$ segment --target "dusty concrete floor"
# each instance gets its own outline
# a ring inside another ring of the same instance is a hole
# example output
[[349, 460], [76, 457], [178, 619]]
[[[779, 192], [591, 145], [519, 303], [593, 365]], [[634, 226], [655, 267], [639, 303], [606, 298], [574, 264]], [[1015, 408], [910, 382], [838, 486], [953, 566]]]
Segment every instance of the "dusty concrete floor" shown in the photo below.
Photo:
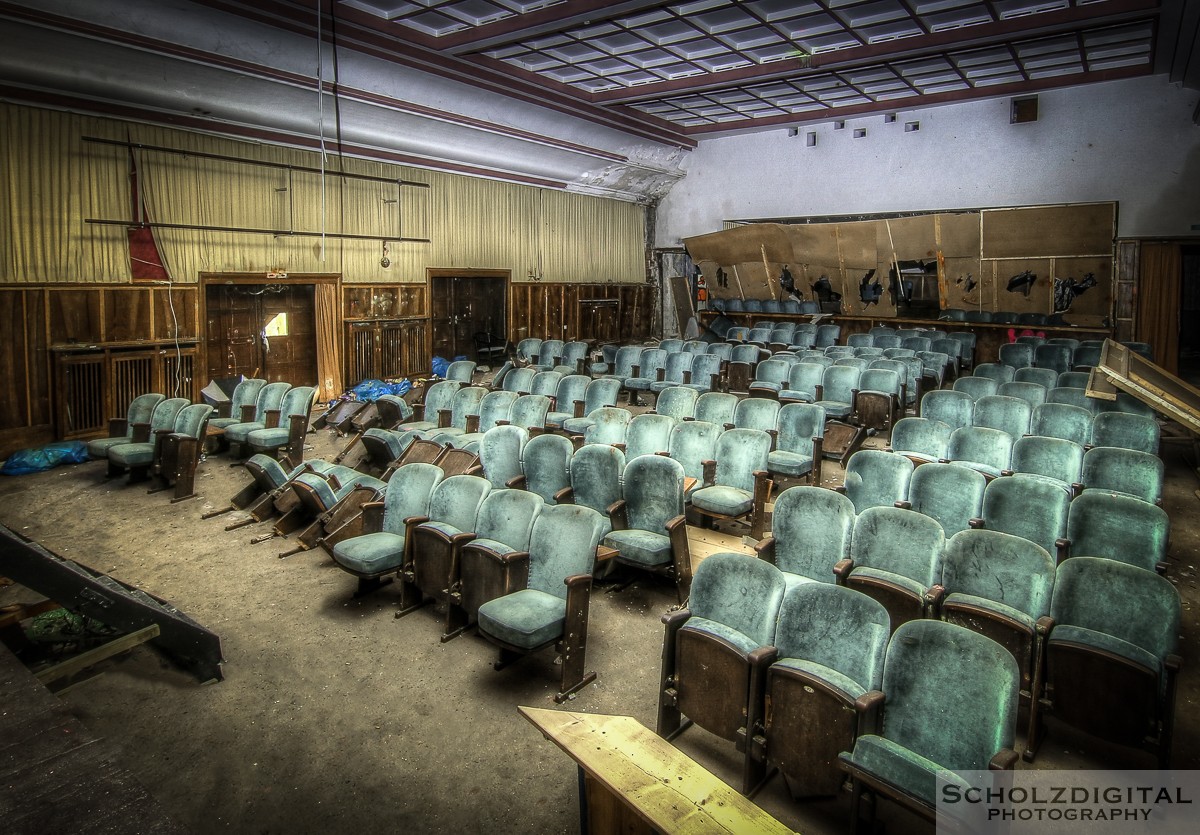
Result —
[[[120, 759], [180, 823], [195, 832], [353, 832], [358, 831], [544, 833], [577, 831], [576, 773], [568, 758], [517, 714], [517, 705], [552, 707], [558, 672], [548, 652], [496, 673], [492, 646], [474, 635], [439, 644], [440, 622], [430, 610], [394, 620], [395, 588], [388, 587], [360, 601], [350, 598], [355, 582], [318, 550], [279, 560], [286, 541], [247, 544], [265, 525], [225, 532], [230, 516], [201, 521], [200, 513], [226, 503], [247, 477], [219, 456], [201, 464], [197, 500], [175, 505], [140, 488], [105, 480], [100, 462], [0, 481], [0, 521], [58, 553], [160, 595], [222, 637], [225, 681], [204, 687], [144, 646], [106, 665], [104, 674], [62, 696], [83, 724], [118, 748]], [[672, 589], [648, 579], [617, 593], [594, 593], [587, 663], [600, 677], [566, 707], [578, 711], [631, 715], [653, 728], [662, 634], [660, 617], [673, 603]], [[1200, 659], [1196, 654], [1198, 538], [1196, 476], [1181, 457], [1182, 447], [1167, 446], [1167, 508], [1173, 521], [1170, 576], [1183, 594], [1182, 671], [1177, 712], [1174, 767], [1200, 769]], [[1053, 724], [1035, 767], [1153, 767], [1153, 758], [1138, 752], [1109, 748]], [[759, 796], [758, 803], [800, 832], [841, 832], [847, 824], [847, 797], [794, 805], [778, 777]], [[735, 786], [739, 780], [739, 760], [731, 745], [694, 728], [678, 740], [679, 747]], [[340, 445], [327, 431], [313, 436], [310, 457], [330, 458]], [[0, 589], [0, 604], [35, 598], [27, 589]], [[892, 831], [922, 830], [891, 808]], [[835, 464], [826, 481], [841, 480]]]

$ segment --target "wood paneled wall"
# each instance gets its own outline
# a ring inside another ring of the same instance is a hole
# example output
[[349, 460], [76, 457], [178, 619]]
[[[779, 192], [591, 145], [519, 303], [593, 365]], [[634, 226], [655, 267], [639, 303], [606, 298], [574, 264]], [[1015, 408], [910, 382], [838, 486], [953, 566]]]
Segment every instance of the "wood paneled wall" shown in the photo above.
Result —
[[[630, 341], [645, 339], [658, 333], [658, 286], [650, 284], [573, 284], [551, 283], [513, 283], [510, 287], [509, 340], [515, 342], [527, 337], [595, 340]], [[580, 315], [589, 300], [617, 300], [618, 323], [614, 333], [599, 333], [586, 316]]]

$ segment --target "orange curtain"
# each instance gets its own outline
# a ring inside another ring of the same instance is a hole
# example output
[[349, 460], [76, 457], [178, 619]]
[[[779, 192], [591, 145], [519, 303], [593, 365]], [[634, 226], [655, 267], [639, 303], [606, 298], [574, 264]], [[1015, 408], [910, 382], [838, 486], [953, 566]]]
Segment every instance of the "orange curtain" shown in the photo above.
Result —
[[1167, 242], [1142, 242], [1137, 293], [1136, 339], [1148, 343], [1152, 348], [1155, 362], [1171, 373], [1178, 371], [1179, 336], [1179, 321], [1181, 302], [1181, 256], [1179, 243]]
[[341, 322], [339, 298], [340, 294], [340, 282], [318, 282], [315, 286], [315, 309], [317, 348], [318, 398], [320, 402], [327, 402], [342, 393], [343, 388], [341, 368], [342, 358], [340, 326]]

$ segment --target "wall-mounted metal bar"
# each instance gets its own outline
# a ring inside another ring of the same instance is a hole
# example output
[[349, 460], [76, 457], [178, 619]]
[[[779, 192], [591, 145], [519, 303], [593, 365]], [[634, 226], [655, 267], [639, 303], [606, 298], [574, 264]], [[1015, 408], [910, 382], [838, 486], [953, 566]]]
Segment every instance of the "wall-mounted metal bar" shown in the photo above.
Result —
[[285, 230], [170, 223], [88, 218], [85, 222], [91, 224], [123, 226], [133, 229], [142, 228], [157, 228], [255, 234], [267, 234], [279, 237], [325, 237], [343, 239], [400, 242], [431, 243], [430, 239], [426, 238], [346, 233], [327, 233], [319, 231]]
[[[321, 168], [294, 165], [212, 153], [143, 144], [125, 141], [83, 136], [82, 141], [147, 151], [164, 153], [271, 168], [318, 174], [322, 173]], [[347, 178], [422, 188], [430, 188], [429, 183], [348, 172], [326, 172], [325, 173]]]

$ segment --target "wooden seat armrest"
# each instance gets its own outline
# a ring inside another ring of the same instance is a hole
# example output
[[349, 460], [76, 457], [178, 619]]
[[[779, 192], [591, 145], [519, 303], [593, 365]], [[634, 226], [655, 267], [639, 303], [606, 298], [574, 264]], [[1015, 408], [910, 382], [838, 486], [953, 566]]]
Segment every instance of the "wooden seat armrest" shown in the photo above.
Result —
[[1009, 469], [1002, 469], [1000, 472], [1001, 477], [1010, 477], [1014, 475], [1016, 471]]
[[584, 409], [585, 401], [581, 400], [574, 400], [572, 412], [574, 418], [580, 418], [584, 417]]
[[451, 426], [452, 410], [450, 409], [443, 409], [438, 410], [437, 421], [437, 428], [447, 428]]
[[524, 489], [527, 480], [526, 475], [522, 474], [520, 475], [514, 476], [505, 482], [505, 486], [509, 488], [520, 489]]
[[878, 690], [872, 690], [864, 694], [855, 700], [854, 708], [858, 717], [857, 730], [860, 735], [877, 733], [880, 725], [880, 719], [886, 700], [885, 694]]
[[135, 423], [132, 427], [130, 435], [132, 443], [146, 443], [150, 441], [151, 431], [150, 423]]
[[768, 535], [758, 542], [754, 547], [755, 552], [758, 558], [775, 565], [776, 555], [776, 541], [773, 535]]
[[607, 512], [610, 518], [613, 530], [625, 530], [628, 525], [626, 500], [620, 498], [607, 508]]
[[242, 408], [241, 408], [240, 421], [244, 423], [254, 422], [256, 413], [256, 406], [253, 404], [243, 404]]
[[701, 462], [703, 475], [702, 480], [703, 486], [712, 486], [715, 482], [715, 478], [717, 462], [712, 459], [706, 459]]
[[1014, 769], [1018, 756], [1015, 750], [1007, 748], [1003, 748], [992, 757], [989, 763], [989, 771], [1008, 771]]
[[725, 430], [727, 431], [732, 429], [735, 428], [735, 424], [728, 422], [727, 422], [723, 424]]
[[669, 611], [661, 616], [661, 621], [670, 631], [673, 626], [676, 628], [692, 616], [690, 610], [684, 608], [673, 611]]
[[619, 450], [623, 453], [626, 451], [626, 445], [623, 441], [618, 443], [614, 443], [610, 445], [614, 447]]
[[477, 463], [468, 469], [465, 474], [470, 475], [480, 476], [484, 476], [484, 469], [482, 463]]
[[893, 506], [900, 509], [912, 510], [912, 503], [907, 500], [898, 500], [893, 503]]
[[1068, 557], [1070, 549], [1070, 540], [1066, 538], [1057, 538], [1055, 541], [1055, 546], [1057, 554], [1057, 563], [1060, 563]]
[[840, 485], [835, 485], [832, 489], [839, 494], [846, 495], [846, 488], [844, 484]]
[[478, 432], [480, 424], [480, 417], [477, 413], [476, 414], [468, 415], [466, 419], [465, 432], [469, 434]]
[[854, 566], [852, 559], [842, 559], [837, 562], [833, 568], [833, 572], [835, 576], [838, 585], [845, 585], [846, 581]]
[[277, 428], [280, 424], [281, 410], [275, 409], [265, 411], [264, 428]]
[[1044, 638], [1048, 636], [1054, 627], [1055, 623], [1052, 617], [1046, 615], [1038, 618], [1035, 623], [1035, 632], [1040, 636]]
[[778, 649], [770, 645], [758, 647], [751, 651], [747, 657], [748, 663], [751, 669], [763, 669], [776, 661], [778, 657]]
[[572, 487], [565, 487], [554, 493], [554, 499], [556, 504], [573, 503], [574, 495], [574, 491]]
[[923, 597], [923, 602], [926, 617], [934, 617], [940, 610], [945, 597], [947, 593], [945, 587], [939, 584], [935, 584], [926, 591]]
[[129, 429], [127, 418], [111, 418], [108, 422], [108, 437], [125, 437]]
[[630, 378], [638, 378], [642, 376], [639, 365], [634, 365], [631, 367], [631, 371], [629, 375]]
[[984, 519], [977, 517], [968, 520], [968, 524], [970, 529], [985, 529], [985, 523]]
[[1182, 663], [1182, 657], [1174, 653], [1168, 653], [1163, 660], [1163, 665], [1165, 669], [1172, 673], [1176, 673], [1181, 669]]
[[363, 504], [361, 508], [362, 512], [362, 530], [363, 534], [382, 532], [385, 503], [380, 501], [370, 501]]
[[503, 554], [499, 554], [483, 547], [472, 549], [476, 553], [482, 554], [493, 561], [502, 565], [509, 567], [522, 562], [527, 562], [530, 554], [526, 551], [516, 551]]

